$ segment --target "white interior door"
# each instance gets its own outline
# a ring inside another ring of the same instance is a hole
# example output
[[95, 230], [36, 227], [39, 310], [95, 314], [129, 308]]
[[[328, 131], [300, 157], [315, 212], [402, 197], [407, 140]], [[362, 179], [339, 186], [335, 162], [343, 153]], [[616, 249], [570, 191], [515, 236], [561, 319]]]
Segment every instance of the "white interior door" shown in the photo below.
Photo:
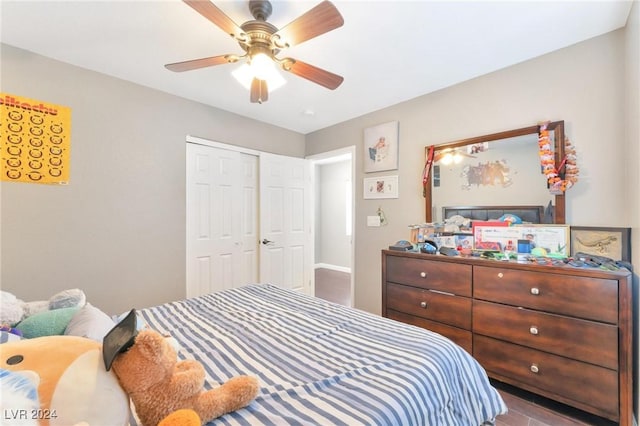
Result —
[[258, 228], [257, 212], [258, 180], [256, 156], [235, 151], [191, 143], [187, 143], [187, 272], [187, 297], [191, 297], [238, 286], [258, 281]]
[[307, 160], [264, 153], [260, 153], [260, 282], [270, 283], [312, 295], [311, 275], [313, 258], [311, 212], [311, 182], [310, 178], [311, 162]]

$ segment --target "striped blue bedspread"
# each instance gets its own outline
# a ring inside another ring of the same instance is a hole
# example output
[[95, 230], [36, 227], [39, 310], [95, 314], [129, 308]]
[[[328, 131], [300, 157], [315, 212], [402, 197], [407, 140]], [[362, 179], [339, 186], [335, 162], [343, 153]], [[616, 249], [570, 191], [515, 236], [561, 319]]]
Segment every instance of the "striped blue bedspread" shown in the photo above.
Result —
[[467, 426], [480, 425], [506, 411], [506, 406], [496, 390], [491, 386], [483, 369], [469, 354], [446, 338], [426, 330], [267, 284], [253, 284], [247, 286], [144, 309], [138, 311], [150, 327], [175, 337], [180, 344], [179, 359], [196, 359], [204, 364], [207, 374], [207, 389], [240, 374], [256, 375], [261, 383], [260, 393], [250, 406], [214, 420], [208, 425], [463, 425]]

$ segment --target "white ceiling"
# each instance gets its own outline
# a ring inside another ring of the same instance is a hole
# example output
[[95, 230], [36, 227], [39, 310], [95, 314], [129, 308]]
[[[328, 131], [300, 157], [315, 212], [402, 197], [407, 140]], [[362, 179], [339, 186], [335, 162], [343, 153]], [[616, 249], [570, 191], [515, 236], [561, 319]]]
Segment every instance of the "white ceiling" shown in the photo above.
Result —
[[[229, 75], [239, 64], [228, 64], [180, 73], [165, 70], [163, 64], [229, 53], [243, 53], [234, 40], [181, 1], [0, 1], [2, 43], [173, 94], [304, 134], [482, 75], [623, 27], [629, 14], [632, 1], [424, 1], [334, 0], [344, 19], [344, 26], [280, 53], [344, 76], [344, 82], [335, 92], [288, 73], [283, 73], [288, 84], [272, 93], [265, 104], [250, 104], [248, 92]], [[280, 29], [320, 1], [276, 1], [269, 21]], [[247, 0], [214, 0], [215, 4], [239, 25], [252, 18]]]

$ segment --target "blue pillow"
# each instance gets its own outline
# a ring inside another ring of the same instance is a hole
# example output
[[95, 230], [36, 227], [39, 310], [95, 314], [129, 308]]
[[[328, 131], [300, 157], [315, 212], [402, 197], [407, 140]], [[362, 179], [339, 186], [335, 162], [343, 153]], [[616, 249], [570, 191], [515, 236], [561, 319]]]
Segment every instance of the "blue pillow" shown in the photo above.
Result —
[[19, 329], [23, 333], [23, 337], [28, 338], [32, 338], [53, 335], [63, 335], [67, 326], [75, 314], [80, 308], [78, 307], [70, 307], [51, 310], [42, 312], [29, 316], [16, 325], [15, 328]]

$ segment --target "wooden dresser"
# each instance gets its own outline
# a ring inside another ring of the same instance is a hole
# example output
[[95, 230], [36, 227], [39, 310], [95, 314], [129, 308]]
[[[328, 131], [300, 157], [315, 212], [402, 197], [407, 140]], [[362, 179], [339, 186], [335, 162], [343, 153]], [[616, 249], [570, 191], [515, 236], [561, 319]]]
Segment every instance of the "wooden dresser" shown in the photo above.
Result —
[[382, 254], [382, 310], [383, 316], [429, 329], [449, 337], [474, 356], [493, 378], [625, 425], [631, 425], [633, 420], [632, 383], [632, 280], [630, 272], [550, 266], [384, 250]]

